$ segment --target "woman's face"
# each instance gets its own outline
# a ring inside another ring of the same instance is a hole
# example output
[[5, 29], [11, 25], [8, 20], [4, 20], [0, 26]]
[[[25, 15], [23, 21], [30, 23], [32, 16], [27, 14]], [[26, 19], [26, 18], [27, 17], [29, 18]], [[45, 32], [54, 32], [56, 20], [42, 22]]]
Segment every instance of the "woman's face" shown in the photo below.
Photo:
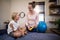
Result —
[[28, 7], [29, 11], [33, 11], [32, 5], [29, 5]]

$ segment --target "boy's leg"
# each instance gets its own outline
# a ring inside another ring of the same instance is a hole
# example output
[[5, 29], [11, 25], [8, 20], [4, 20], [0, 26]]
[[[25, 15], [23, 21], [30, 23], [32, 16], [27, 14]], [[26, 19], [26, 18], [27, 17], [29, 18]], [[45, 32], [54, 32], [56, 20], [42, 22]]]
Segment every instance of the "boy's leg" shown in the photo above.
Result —
[[15, 31], [17, 32], [11, 32], [9, 35], [15, 38], [21, 37], [21, 32]]
[[20, 30], [23, 37], [25, 34], [24, 33], [25, 29], [24, 28], [20, 28], [22, 29]]
[[14, 37], [18, 37], [16, 38], [21, 37], [21, 35], [22, 35], [20, 31], [17, 31], [13, 33]]
[[24, 34], [26, 35], [27, 34], [27, 30], [25, 26], [24, 28]]
[[26, 33], [27, 35], [27, 32], [26, 27], [21, 27], [23, 28], [19, 28], [20, 33], [21, 31], [21, 33], [23, 37]]
[[9, 35], [10, 36], [16, 39], [18, 38], [16, 36], [15, 38], [13, 32], [12, 31]]

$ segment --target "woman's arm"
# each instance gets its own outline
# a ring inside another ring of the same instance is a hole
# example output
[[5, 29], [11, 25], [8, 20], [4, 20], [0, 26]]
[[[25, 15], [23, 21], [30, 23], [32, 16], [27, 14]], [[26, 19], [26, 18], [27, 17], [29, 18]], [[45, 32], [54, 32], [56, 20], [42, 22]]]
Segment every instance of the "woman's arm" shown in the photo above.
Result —
[[35, 26], [37, 27], [39, 20], [39, 15], [36, 16]]
[[28, 21], [29, 21], [28, 15], [29, 15], [28, 13], [26, 17], [27, 21], [26, 19], [26, 25], [29, 30], [30, 28]]

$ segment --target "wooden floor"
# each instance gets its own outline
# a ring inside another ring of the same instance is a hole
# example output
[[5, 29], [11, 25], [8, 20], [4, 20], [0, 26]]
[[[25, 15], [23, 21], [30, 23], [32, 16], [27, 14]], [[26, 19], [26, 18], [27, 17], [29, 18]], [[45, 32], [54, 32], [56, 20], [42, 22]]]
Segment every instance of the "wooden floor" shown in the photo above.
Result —
[[60, 35], [60, 31], [56, 31], [58, 30], [55, 28], [51, 28], [47, 30], [46, 33], [53, 33], [59, 35]]
[[55, 28], [53, 28], [49, 29], [54, 33], [58, 34], [59, 35], [60, 35], [60, 31], [59, 31]]

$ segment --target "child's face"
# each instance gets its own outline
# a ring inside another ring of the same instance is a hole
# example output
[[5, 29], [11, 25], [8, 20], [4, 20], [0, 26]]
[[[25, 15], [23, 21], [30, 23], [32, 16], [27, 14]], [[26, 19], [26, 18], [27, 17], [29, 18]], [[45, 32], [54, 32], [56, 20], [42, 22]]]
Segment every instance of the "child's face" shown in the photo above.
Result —
[[17, 20], [19, 20], [19, 16], [20, 17], [18, 13], [15, 18]]

